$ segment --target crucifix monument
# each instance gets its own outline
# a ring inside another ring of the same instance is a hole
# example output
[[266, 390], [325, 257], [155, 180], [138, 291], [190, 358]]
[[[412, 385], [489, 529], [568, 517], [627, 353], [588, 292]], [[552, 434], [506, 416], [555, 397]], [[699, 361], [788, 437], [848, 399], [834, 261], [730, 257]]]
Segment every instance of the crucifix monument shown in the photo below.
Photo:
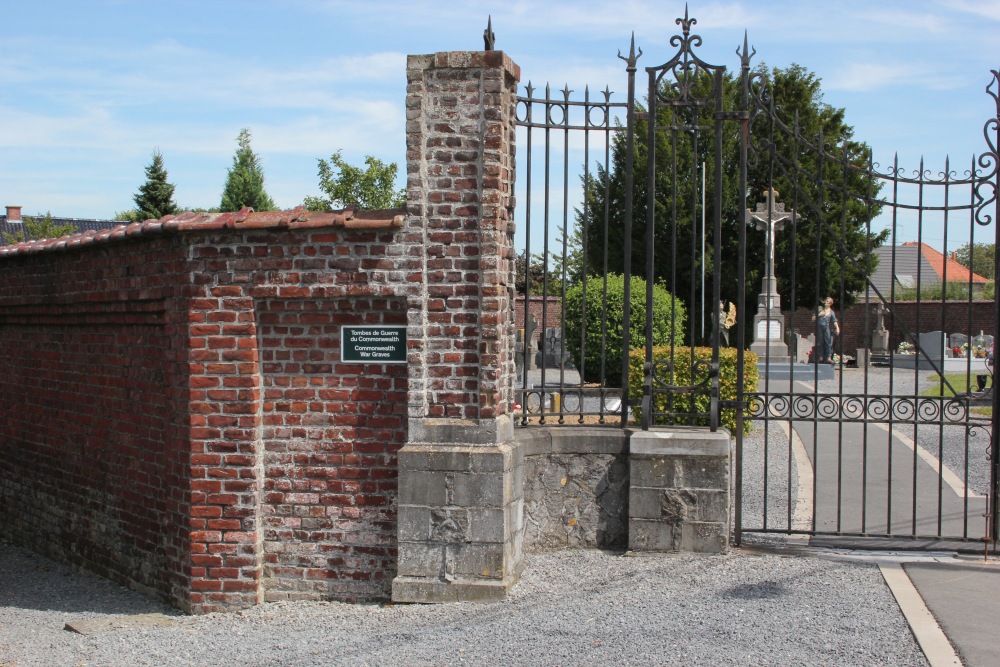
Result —
[[754, 222], [757, 229], [766, 233], [766, 247], [765, 270], [761, 292], [758, 298], [758, 309], [754, 319], [754, 335], [750, 350], [758, 354], [762, 362], [766, 359], [772, 362], [788, 362], [788, 349], [784, 339], [784, 321], [781, 310], [775, 275], [775, 249], [774, 234], [783, 228], [786, 222], [794, 225], [796, 221], [796, 213], [792, 210], [785, 210], [785, 205], [776, 201], [779, 193], [772, 188], [764, 194], [765, 200], [756, 204], [756, 210], [747, 209], [745, 213], [745, 223]]

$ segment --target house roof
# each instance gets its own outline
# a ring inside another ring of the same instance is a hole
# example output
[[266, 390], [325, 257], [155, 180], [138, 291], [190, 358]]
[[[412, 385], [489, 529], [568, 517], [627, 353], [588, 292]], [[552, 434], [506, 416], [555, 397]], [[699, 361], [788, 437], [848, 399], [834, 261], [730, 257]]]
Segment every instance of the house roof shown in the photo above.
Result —
[[108, 243], [139, 236], [230, 229], [292, 229], [334, 227], [353, 229], [381, 229], [402, 227], [405, 216], [405, 209], [393, 209], [374, 211], [359, 211], [352, 207], [339, 211], [309, 211], [300, 206], [292, 210], [257, 212], [248, 207], [237, 212], [215, 213], [186, 212], [140, 223], [121, 224], [100, 230], [90, 230], [58, 238], [31, 241], [0, 247], [0, 258], [34, 253], [66, 250], [97, 243]]
[[973, 272], [958, 262], [925, 243], [908, 242], [895, 246], [883, 246], [875, 249], [873, 255], [878, 258], [878, 264], [871, 278], [871, 284], [885, 296], [889, 294], [895, 278], [896, 285], [906, 288], [916, 287], [918, 281], [924, 287], [939, 285], [946, 279], [948, 283], [969, 284], [970, 280], [974, 286], [983, 286], [990, 280]]
[[[98, 231], [111, 228], [123, 224], [121, 221], [100, 220], [94, 219], [60, 218], [52, 217], [51, 222], [57, 225], [73, 225], [79, 232]], [[23, 218], [19, 216], [12, 221], [7, 214], [0, 216], [0, 246], [6, 245], [3, 234], [12, 234], [24, 230]], [[41, 218], [45, 216], [29, 216]]]

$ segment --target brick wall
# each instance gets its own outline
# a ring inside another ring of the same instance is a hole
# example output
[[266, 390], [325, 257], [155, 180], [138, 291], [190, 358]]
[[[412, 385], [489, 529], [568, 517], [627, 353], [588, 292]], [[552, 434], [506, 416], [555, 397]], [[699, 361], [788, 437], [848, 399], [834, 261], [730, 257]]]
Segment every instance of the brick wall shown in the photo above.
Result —
[[144, 590], [157, 590], [172, 600], [183, 597], [188, 574], [185, 558], [191, 544], [186, 525], [190, 499], [186, 481], [190, 455], [185, 440], [187, 426], [184, 297], [174, 278], [185, 267], [184, 251], [177, 239], [159, 239], [121, 252], [111, 249], [17, 256], [0, 262], [0, 337], [5, 352], [0, 356], [0, 429], [0, 532], [36, 550]]
[[[903, 341], [906, 332], [917, 333], [935, 331], [976, 335], [981, 331], [988, 335], [996, 335], [994, 328], [995, 301], [974, 301], [970, 302], [895, 302], [892, 306], [897, 322], [894, 326], [893, 316], [885, 316], [884, 323], [890, 334], [889, 346], [893, 349]], [[844, 312], [838, 312], [843, 338], [843, 349], [853, 356], [855, 349], [870, 346], [870, 334], [876, 325], [875, 305], [856, 304]], [[794, 321], [798, 334], [806, 336], [814, 332], [815, 324], [811, 321], [812, 310], [801, 309], [795, 313]], [[792, 327], [792, 316], [786, 312], [786, 327]], [[840, 343], [834, 342], [839, 349]]]
[[344, 229], [344, 215], [319, 214], [285, 230], [296, 214], [251, 214], [196, 215], [130, 227], [132, 234], [42, 249], [16, 245], [0, 257], [0, 332], [5, 340], [0, 411], [0, 531], [42, 552], [160, 596], [191, 612], [207, 612], [249, 606], [265, 599], [387, 600], [395, 572], [396, 452], [406, 440], [407, 365], [340, 363], [339, 330], [345, 324], [405, 324], [405, 282], [382, 263], [397, 231], [377, 220], [360, 221], [357, 229]]
[[[191, 612], [223, 611], [278, 599], [385, 600], [396, 595], [404, 560], [421, 573], [408, 590], [444, 587], [440, 600], [507, 590], [523, 568], [520, 490], [512, 494], [522, 463], [511, 456], [514, 361], [513, 198], [517, 66], [501, 52], [455, 52], [409, 57], [407, 100], [407, 212], [292, 211], [184, 214], [108, 230], [0, 248], [0, 332], [9, 342], [0, 377], [0, 532], [45, 553], [158, 595]], [[357, 323], [407, 326], [407, 364], [350, 364], [340, 361], [340, 327]], [[443, 514], [411, 503], [409, 542], [399, 537], [405, 489], [415, 499], [425, 469], [447, 481]], [[458, 537], [431, 528], [457, 501], [469, 503], [468, 512], [491, 520]], [[477, 450], [468, 470], [452, 470], [452, 453]], [[430, 442], [449, 454], [413, 455]], [[459, 561], [463, 582], [451, 588], [450, 570]], [[415, 465], [404, 469], [405, 445]]]
[[[529, 311], [539, 325], [534, 334], [534, 339], [539, 339], [546, 328], [562, 329], [562, 298], [557, 296], [530, 296], [528, 300]], [[525, 299], [524, 295], [517, 295], [515, 302], [515, 322], [518, 329], [524, 328], [524, 307]]]
[[396, 453], [406, 438], [405, 420], [401, 408], [406, 399], [406, 365], [346, 364], [339, 360], [342, 325], [405, 324], [405, 307], [398, 299], [264, 299], [256, 307], [261, 348], [263, 398], [264, 488], [263, 518], [266, 600], [322, 596], [348, 601], [386, 598], [395, 568], [395, 527]]

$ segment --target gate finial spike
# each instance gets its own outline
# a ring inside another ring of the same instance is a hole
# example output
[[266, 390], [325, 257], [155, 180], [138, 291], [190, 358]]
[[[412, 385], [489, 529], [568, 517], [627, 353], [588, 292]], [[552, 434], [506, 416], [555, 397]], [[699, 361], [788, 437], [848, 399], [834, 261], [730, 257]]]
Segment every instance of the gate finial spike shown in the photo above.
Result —
[[618, 52], [618, 57], [623, 60], [626, 61], [627, 65], [626, 71], [631, 72], [636, 71], [636, 62], [642, 54], [641, 47], [636, 55], [634, 30], [631, 37], [630, 51], [628, 57], [622, 56], [621, 51]]
[[741, 66], [744, 68], [749, 68], [750, 61], [756, 53], [756, 49], [751, 50], [748, 43], [748, 35], [745, 29], [743, 46], [741, 54], [739, 47], [736, 52], [741, 60]]
[[495, 35], [492, 30], [491, 15], [488, 15], [488, 25], [484, 33], [485, 51], [493, 51], [495, 46]]

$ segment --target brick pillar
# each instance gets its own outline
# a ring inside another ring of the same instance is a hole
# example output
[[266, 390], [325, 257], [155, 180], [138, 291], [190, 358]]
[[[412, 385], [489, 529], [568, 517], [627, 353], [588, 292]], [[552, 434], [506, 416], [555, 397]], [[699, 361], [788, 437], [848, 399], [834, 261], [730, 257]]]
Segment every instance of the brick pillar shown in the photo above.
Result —
[[449, 52], [408, 58], [407, 121], [408, 225], [401, 236], [408, 268], [420, 268], [408, 274], [412, 290], [408, 295], [409, 395], [408, 441], [399, 456], [398, 575], [393, 584], [393, 600], [405, 602], [434, 602], [502, 597], [518, 578], [522, 565], [522, 454], [513, 439], [512, 407], [514, 374], [513, 249], [514, 116], [519, 68], [501, 52]]

